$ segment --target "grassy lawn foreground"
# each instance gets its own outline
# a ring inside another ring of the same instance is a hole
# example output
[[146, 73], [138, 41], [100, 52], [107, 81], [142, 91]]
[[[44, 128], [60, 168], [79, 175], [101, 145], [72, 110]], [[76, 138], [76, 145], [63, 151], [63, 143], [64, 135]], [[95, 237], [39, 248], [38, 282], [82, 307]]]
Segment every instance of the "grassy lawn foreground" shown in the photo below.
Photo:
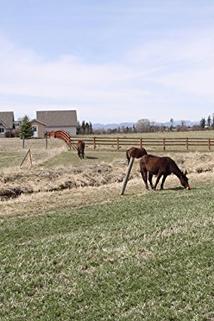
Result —
[[214, 295], [213, 268], [214, 248], [213, 244], [214, 200], [214, 186], [206, 186], [190, 191], [181, 190], [177, 191], [152, 192], [140, 197], [125, 197], [110, 204], [103, 204], [80, 209], [64, 209], [57, 212], [50, 212], [37, 217], [1, 219], [0, 233], [0, 319], [5, 321], [24, 320], [32, 321], [79, 320], [89, 321], [102, 320], [143, 320], [154, 321], [158, 320], [211, 321], [214, 317]]

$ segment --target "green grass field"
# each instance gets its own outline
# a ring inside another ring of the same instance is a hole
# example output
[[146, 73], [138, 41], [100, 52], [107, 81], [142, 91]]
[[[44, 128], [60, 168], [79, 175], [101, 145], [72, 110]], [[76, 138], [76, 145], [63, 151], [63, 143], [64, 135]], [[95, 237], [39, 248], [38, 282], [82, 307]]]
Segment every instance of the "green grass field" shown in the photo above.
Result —
[[101, 162], [105, 162], [109, 163], [115, 160], [120, 159], [124, 159], [125, 157], [125, 152], [115, 151], [87, 151], [86, 155], [84, 160], [82, 160], [78, 157], [77, 156], [76, 152], [72, 150], [73, 151], [65, 151], [55, 156], [41, 164], [43, 167], [52, 168], [50, 167], [65, 166], [70, 166], [68, 165], [76, 166], [85, 165], [83, 164], [90, 165], [97, 164]]
[[213, 185], [203, 185], [189, 191], [183, 190], [169, 190], [162, 192], [153, 192], [140, 196], [126, 196], [108, 204], [102, 204], [76, 209], [64, 208], [47, 212], [40, 216], [4, 218], [0, 222], [0, 319], [6, 321], [19, 321], [24, 320], [33, 321], [74, 320], [95, 321], [99, 320], [140, 321], [144, 320], [153, 321], [211, 321], [214, 317], [214, 279], [213, 266], [214, 250], [213, 237], [214, 189]]

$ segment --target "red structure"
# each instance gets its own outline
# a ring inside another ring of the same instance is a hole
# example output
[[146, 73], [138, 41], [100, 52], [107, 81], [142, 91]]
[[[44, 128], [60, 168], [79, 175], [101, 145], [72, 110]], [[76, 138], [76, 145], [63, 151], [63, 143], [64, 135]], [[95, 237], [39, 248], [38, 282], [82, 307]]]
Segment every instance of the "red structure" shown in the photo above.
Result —
[[48, 137], [52, 137], [57, 138], [62, 140], [66, 143], [70, 150], [72, 147], [74, 150], [78, 150], [77, 149], [76, 145], [72, 142], [72, 139], [69, 133], [65, 131], [57, 130], [59, 131], [52, 131], [47, 133]]

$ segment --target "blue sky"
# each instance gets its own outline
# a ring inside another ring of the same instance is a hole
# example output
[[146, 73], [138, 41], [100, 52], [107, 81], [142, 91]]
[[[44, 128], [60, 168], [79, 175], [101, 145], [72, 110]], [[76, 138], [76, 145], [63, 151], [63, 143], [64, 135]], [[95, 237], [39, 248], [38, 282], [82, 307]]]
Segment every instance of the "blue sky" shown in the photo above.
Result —
[[79, 119], [105, 123], [110, 122], [135, 121], [142, 118], [148, 118], [154, 121], [165, 121], [171, 118], [197, 120], [214, 112], [214, 1], [185, 0], [116, 0], [80, 0], [76, 1], [70, 0], [12, 0], [0, 1], [0, 110], [14, 110], [17, 118], [27, 114], [31, 117], [35, 116], [34, 111], [49, 109], [77, 109]]

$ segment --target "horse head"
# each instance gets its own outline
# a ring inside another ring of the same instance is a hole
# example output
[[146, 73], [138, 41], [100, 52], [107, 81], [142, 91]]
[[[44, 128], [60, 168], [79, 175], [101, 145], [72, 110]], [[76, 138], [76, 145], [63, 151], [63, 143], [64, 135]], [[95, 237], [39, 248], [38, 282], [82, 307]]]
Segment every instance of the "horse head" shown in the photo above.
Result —
[[181, 170], [181, 174], [180, 181], [181, 183], [184, 188], [190, 190], [191, 188], [189, 184], [188, 179], [186, 175], [187, 175], [187, 171], [186, 169], [183, 173]]

